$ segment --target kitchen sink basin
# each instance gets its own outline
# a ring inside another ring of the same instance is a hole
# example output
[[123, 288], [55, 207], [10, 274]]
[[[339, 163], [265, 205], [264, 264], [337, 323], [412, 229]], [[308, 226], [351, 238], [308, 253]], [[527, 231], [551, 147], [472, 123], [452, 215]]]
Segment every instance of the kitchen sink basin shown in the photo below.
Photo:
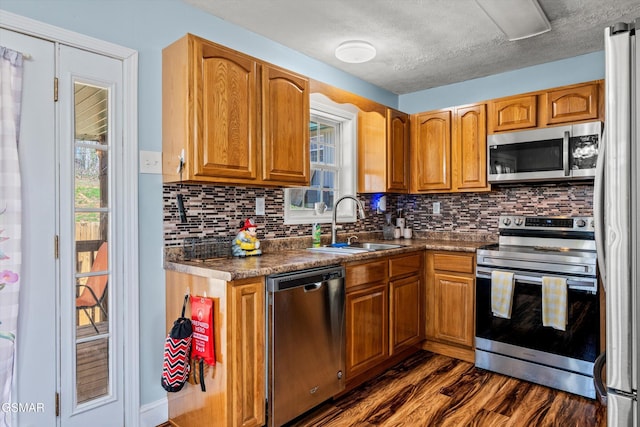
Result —
[[395, 244], [389, 244], [368, 242], [366, 243], [358, 243], [348, 246], [341, 246], [337, 247], [327, 246], [308, 248], [306, 249], [317, 252], [339, 254], [355, 254], [398, 248], [403, 247], [403, 245]]
[[370, 252], [373, 250], [360, 247], [349, 246], [339, 247], [323, 246], [321, 247], [317, 247], [307, 248], [307, 250], [317, 252], [338, 254], [349, 255], [353, 255], [359, 253], [363, 253]]
[[375, 251], [381, 250], [394, 249], [403, 247], [403, 245], [396, 244], [374, 243], [368, 242], [366, 243], [359, 243], [355, 244], [354, 243], [355, 247], [359, 247]]

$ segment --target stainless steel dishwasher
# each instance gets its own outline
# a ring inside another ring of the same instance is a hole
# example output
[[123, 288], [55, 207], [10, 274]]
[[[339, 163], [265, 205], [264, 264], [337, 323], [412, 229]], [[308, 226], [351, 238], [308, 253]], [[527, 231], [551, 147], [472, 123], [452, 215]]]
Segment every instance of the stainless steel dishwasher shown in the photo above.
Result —
[[267, 414], [269, 427], [278, 427], [335, 395], [344, 389], [343, 373], [345, 368], [345, 330], [344, 307], [345, 302], [344, 267], [332, 266], [268, 276], [266, 283], [268, 295], [267, 302], [268, 321], [267, 326]]

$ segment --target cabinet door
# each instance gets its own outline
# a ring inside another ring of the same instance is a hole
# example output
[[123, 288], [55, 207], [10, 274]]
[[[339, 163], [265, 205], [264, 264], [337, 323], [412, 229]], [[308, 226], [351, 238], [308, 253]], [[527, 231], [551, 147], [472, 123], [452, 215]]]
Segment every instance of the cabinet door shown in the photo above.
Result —
[[228, 425], [243, 426], [263, 426], [265, 421], [265, 336], [264, 332], [265, 312], [265, 282], [260, 280], [240, 285], [228, 285], [229, 303], [227, 311], [230, 315], [227, 336], [229, 353], [227, 362], [231, 368], [229, 382], [231, 406], [231, 419]]
[[357, 291], [346, 292], [346, 370], [347, 380], [377, 365], [385, 360], [389, 355], [388, 334], [388, 286], [386, 282], [379, 282]]
[[357, 130], [358, 136], [358, 192], [367, 193], [386, 192], [387, 175], [386, 152], [386, 119], [384, 115], [377, 111], [359, 111], [358, 116]]
[[390, 283], [390, 322], [389, 326], [390, 334], [390, 354], [392, 355], [409, 346], [419, 343], [422, 339], [422, 326], [423, 322], [422, 317], [422, 283], [419, 276], [414, 276], [399, 280]]
[[453, 171], [456, 190], [469, 191], [487, 190], [491, 187], [487, 183], [487, 160], [486, 155], [487, 151], [486, 134], [486, 112], [485, 103], [456, 108], [454, 131]]
[[196, 177], [232, 178], [253, 180], [257, 178], [257, 149], [258, 139], [257, 110], [258, 106], [257, 91], [258, 65], [253, 59], [234, 51], [197, 39], [194, 48], [194, 64], [193, 105], [196, 124], [193, 139], [195, 158], [194, 173]]
[[262, 87], [263, 177], [264, 181], [275, 181], [286, 184], [309, 185], [310, 162], [309, 155], [309, 87], [308, 79], [283, 69], [270, 65], [265, 65], [263, 69]]
[[434, 300], [433, 309], [433, 324], [434, 338], [441, 341], [468, 347], [472, 347], [474, 336], [474, 278], [435, 272], [434, 276], [433, 289]]
[[411, 192], [434, 192], [451, 189], [451, 110], [446, 110], [418, 114], [412, 117], [411, 150], [412, 173], [411, 178]]
[[489, 115], [490, 133], [511, 130], [515, 130], [536, 127], [537, 123], [537, 95], [526, 95], [524, 96], [516, 96], [498, 99], [490, 101], [489, 106], [490, 111]]
[[555, 124], [579, 121], [582, 120], [593, 120], [598, 118], [598, 101], [599, 87], [597, 83], [593, 83], [559, 90], [550, 91], [546, 93], [547, 124]]
[[409, 115], [392, 109], [387, 109], [387, 163], [386, 167], [387, 175], [387, 191], [405, 193], [408, 191], [409, 173]]

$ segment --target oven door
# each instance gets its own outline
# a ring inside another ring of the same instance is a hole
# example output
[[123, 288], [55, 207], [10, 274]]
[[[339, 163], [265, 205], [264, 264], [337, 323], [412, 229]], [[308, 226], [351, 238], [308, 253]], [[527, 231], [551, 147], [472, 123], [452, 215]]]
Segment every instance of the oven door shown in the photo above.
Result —
[[[568, 277], [568, 324], [565, 332], [542, 325], [542, 288], [541, 283], [544, 272], [516, 271], [500, 268], [501, 271], [514, 271], [515, 283], [513, 296], [512, 315], [510, 320], [493, 316], [491, 309], [491, 268], [478, 266], [476, 277], [476, 348], [486, 351], [585, 374], [592, 374], [593, 363], [598, 355], [599, 345], [599, 310], [598, 295], [592, 291], [597, 289], [597, 278], [574, 276]], [[559, 275], [546, 273], [553, 277]]]

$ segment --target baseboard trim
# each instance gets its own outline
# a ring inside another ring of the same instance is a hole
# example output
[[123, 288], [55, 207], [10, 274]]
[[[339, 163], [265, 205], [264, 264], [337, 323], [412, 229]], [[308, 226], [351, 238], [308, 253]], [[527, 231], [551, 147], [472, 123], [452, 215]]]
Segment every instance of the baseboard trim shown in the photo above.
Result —
[[166, 397], [154, 402], [144, 405], [140, 407], [140, 427], [155, 427], [165, 423], [168, 421], [168, 401]]

